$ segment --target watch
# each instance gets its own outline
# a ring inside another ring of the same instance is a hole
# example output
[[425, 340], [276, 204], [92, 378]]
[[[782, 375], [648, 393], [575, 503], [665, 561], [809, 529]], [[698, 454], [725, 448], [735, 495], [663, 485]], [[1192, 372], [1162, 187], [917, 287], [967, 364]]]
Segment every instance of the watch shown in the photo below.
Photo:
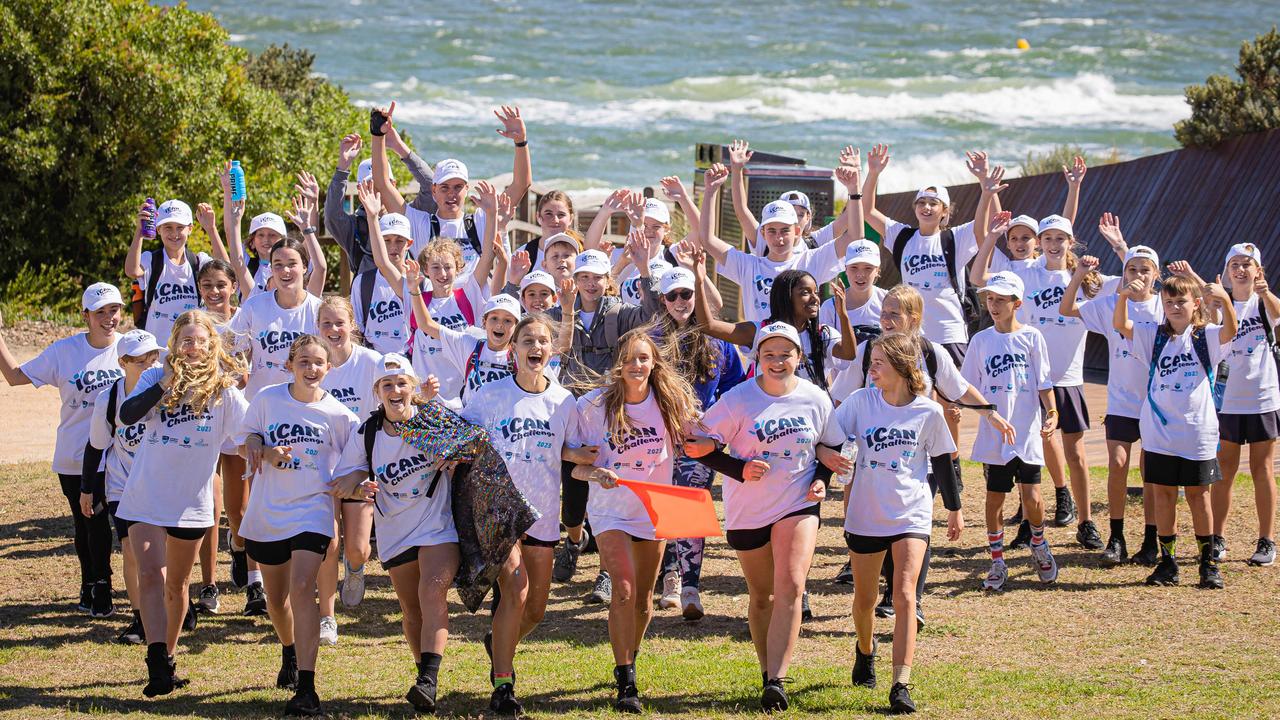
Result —
[[525, 147], [529, 144], [527, 139], [522, 141], [516, 142], [513, 144], [518, 148]]
[[317, 234], [317, 228], [314, 226], [310, 226], [303, 229], [303, 235], [313, 235]]

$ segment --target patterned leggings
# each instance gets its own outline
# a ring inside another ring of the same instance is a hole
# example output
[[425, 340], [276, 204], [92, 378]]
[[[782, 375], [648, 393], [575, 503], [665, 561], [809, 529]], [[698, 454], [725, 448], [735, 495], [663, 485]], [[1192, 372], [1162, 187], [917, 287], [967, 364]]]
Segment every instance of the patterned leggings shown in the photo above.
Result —
[[[662, 576], [671, 571], [679, 572], [682, 586], [699, 588], [703, 558], [704, 538], [690, 538], [668, 541], [662, 563], [662, 570], [659, 577], [659, 590]], [[675, 460], [673, 480], [674, 485], [710, 489], [714, 475], [711, 469], [683, 455]]]

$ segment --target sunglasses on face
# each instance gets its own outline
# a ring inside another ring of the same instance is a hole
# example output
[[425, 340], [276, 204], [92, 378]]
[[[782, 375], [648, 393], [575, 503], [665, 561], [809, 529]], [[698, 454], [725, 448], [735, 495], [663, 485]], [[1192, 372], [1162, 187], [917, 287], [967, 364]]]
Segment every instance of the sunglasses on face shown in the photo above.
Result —
[[679, 289], [667, 293], [664, 297], [670, 302], [675, 302], [681, 300], [689, 300], [693, 298], [694, 292], [688, 289]]

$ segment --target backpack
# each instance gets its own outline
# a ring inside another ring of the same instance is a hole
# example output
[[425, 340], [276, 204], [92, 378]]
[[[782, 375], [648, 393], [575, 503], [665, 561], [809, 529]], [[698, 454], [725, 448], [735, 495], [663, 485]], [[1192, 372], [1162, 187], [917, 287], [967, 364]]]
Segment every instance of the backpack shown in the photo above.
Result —
[[[136, 324], [139, 329], [145, 329], [146, 319], [155, 294], [159, 278], [164, 269], [164, 264], [166, 260], [166, 256], [162, 248], [151, 252], [150, 265], [146, 289], [142, 301], [141, 317], [136, 319]], [[198, 256], [189, 250], [184, 248], [185, 255], [184, 260], [186, 264], [190, 269], [192, 279], [195, 280], [200, 264]]]
[[[466, 235], [466, 241], [477, 254], [482, 254], [482, 248], [473, 214], [464, 215], [464, 228]], [[431, 234], [429, 240], [441, 237], [441, 221], [435, 213], [430, 213]], [[455, 238], [455, 240], [462, 240], [462, 238]]]
[[[949, 280], [959, 299], [963, 318], [970, 336], [978, 331], [981, 313], [977, 290], [968, 283], [961, 285], [956, 266], [956, 246], [954, 232], [949, 228], [941, 230], [940, 239]], [[904, 227], [897, 235], [892, 253], [895, 267], [902, 273], [902, 264], [907, 242], [919, 229], [914, 227]]]
[[[1161, 323], [1157, 328], [1153, 344], [1147, 390], [1147, 400], [1158, 420], [1164, 425], [1168, 424], [1167, 420], [1156, 404], [1152, 395], [1152, 389], [1158, 361], [1161, 356], [1171, 337], [1167, 332], [1165, 324]], [[1211, 388], [1215, 387], [1215, 373], [1210, 359], [1207, 337], [1203, 327], [1192, 328], [1191, 338], [1194, 351], [1207, 377]], [[1221, 403], [1221, 394], [1215, 388], [1214, 397], [1215, 406], [1220, 407]]]
[[[377, 435], [385, 419], [385, 412], [381, 406], [374, 410], [370, 417], [363, 422], [359, 428], [359, 432], [362, 436], [365, 452], [368, 477], [371, 481], [375, 479], [373, 466], [373, 453]], [[425, 494], [428, 498], [432, 497], [437, 487], [444, 467], [438, 467]], [[377, 509], [381, 515], [381, 508]]]
[[[368, 322], [373, 293], [380, 270], [375, 268], [360, 274], [357, 278], [359, 285], [359, 296], [361, 303], [361, 312], [360, 325], [362, 333]], [[407, 341], [411, 350], [412, 346], [412, 334], [416, 327], [410, 300], [405, 297], [402, 301], [402, 311], [409, 315], [410, 321], [410, 331]], [[461, 310], [464, 300], [467, 304], [463, 312], [466, 317], [471, 304], [463, 298], [459, 298], [459, 305]], [[455, 290], [455, 298], [461, 290]], [[425, 283], [421, 283], [420, 288], [425, 287]]]
[[[465, 363], [463, 377], [463, 385], [459, 393], [459, 400], [466, 392], [467, 382], [478, 369], [481, 355], [487, 340], [483, 338], [476, 341], [473, 351], [468, 357]], [[508, 360], [508, 367], [514, 371], [514, 357], [512, 351], [508, 348], [507, 352]]]
[[117, 411], [116, 406], [116, 402], [118, 395], [118, 389], [123, 380], [119, 380], [112, 384], [108, 391], [106, 417], [112, 435], [114, 435], [116, 428], [116, 417]]
[[[936, 378], [938, 367], [938, 362], [932, 342], [925, 340], [921, 344], [922, 354], [925, 361], [926, 370], [935, 391], [941, 397], [945, 398], [937, 386]], [[863, 354], [861, 365], [863, 380], [863, 387], [866, 387], [867, 379], [871, 360], [869, 346]]]

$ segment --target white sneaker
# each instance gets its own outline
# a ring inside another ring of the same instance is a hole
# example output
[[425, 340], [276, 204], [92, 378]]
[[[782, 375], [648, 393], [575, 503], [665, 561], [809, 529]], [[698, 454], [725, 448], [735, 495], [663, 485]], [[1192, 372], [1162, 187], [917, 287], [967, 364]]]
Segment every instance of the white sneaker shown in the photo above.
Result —
[[319, 638], [320, 644], [333, 646], [337, 644], [338, 640], [338, 627], [334, 616], [325, 616], [320, 619], [320, 625]]
[[1044, 583], [1054, 583], [1058, 576], [1058, 566], [1046, 540], [1039, 545], [1031, 544], [1032, 555], [1040, 580]]
[[680, 603], [682, 590], [680, 576], [674, 571], [669, 571], [664, 574], [662, 579], [663, 591], [658, 603], [659, 608], [664, 609], [673, 609], [679, 607]]
[[680, 595], [680, 601], [683, 608], [683, 616], [685, 620], [694, 621], [702, 619], [704, 615], [704, 610], [700, 601], [699, 590], [695, 587], [690, 586], [682, 588]]
[[359, 605], [363, 600], [366, 585], [364, 571], [364, 565], [357, 569], [351, 568], [344, 557], [343, 564], [345, 569], [341, 592], [341, 600], [346, 607], [353, 608]]
[[996, 561], [992, 565], [983, 583], [983, 589], [997, 591], [1002, 589], [1007, 579], [1008, 571], [1004, 562]]

